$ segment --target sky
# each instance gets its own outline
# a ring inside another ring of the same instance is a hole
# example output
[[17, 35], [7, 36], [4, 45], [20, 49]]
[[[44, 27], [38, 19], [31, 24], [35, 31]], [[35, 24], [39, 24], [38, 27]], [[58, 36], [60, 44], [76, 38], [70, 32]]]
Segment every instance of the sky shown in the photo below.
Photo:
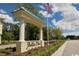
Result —
[[14, 15], [13, 17], [12, 13], [16, 6], [16, 4], [12, 3], [0, 3], [0, 18], [4, 18], [6, 20], [3, 20], [4, 22], [9, 23], [16, 23], [18, 22], [14, 22]]
[[8, 13], [9, 15], [13, 15], [10, 13], [15, 9], [16, 5], [17, 4], [11, 3], [0, 3], [0, 9], [2, 9]]
[[[52, 27], [53, 28], [55, 28], [56, 27], [61, 29], [63, 33], [64, 36], [69, 35], [79, 35], [79, 4], [73, 4], [69, 3], [71, 4], [65, 3], [50, 3], [50, 5], [52, 12], [50, 13], [48, 13], [46, 9], [44, 4], [40, 3], [35, 3], [37, 4], [33, 3], [32, 2], [32, 6], [36, 9], [37, 9], [39, 13], [41, 13], [44, 18], [43, 19], [45, 23], [48, 18], [48, 25]], [[1, 4], [0, 2], [0, 17], [2, 17], [6, 19], [3, 21], [10, 23], [18, 23], [14, 21], [14, 17], [11, 12], [15, 9], [16, 5], [15, 3], [3, 3]]]

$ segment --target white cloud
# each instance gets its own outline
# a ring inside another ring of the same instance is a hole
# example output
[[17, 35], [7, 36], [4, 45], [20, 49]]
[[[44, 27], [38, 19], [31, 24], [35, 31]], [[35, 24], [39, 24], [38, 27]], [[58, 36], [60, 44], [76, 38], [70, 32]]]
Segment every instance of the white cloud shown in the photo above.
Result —
[[44, 9], [46, 8], [41, 5], [38, 6], [42, 9]]
[[[55, 22], [54, 24], [58, 25], [56, 26], [63, 30], [73, 30], [77, 31], [75, 30], [79, 29], [79, 10], [78, 12], [74, 6], [71, 5], [73, 4], [61, 3], [57, 3], [58, 4], [54, 3], [56, 4], [51, 4], [54, 5], [53, 7], [54, 9], [54, 7], [55, 5], [55, 8], [54, 11], [55, 10], [55, 12], [61, 11], [63, 13], [64, 19], [57, 22], [58, 23]], [[75, 33], [75, 32], [71, 33], [70, 34], [78, 35], [79, 35], [78, 33], [76, 34]], [[69, 34], [69, 33], [66, 33], [66, 35]], [[56, 11], [55, 9], [58, 9]]]
[[52, 22], [56, 27], [57, 25], [57, 23], [55, 19], [53, 19]]
[[0, 14], [3, 14], [8, 13], [2, 9], [0, 9]]
[[45, 17], [47, 17], [48, 13], [47, 11], [40, 10], [39, 13], [41, 14]]
[[65, 38], [67, 35], [72, 35], [79, 36], [79, 32], [71, 32], [67, 33], [63, 33], [62, 36], [63, 34]]
[[51, 8], [54, 13], [59, 11], [55, 4], [51, 4], [53, 3], [50, 4], [54, 7]]
[[50, 13], [49, 15], [47, 11], [40, 10], [39, 13], [43, 15], [45, 17], [52, 17], [52, 15]]
[[13, 18], [7, 14], [7, 12], [1, 9], [0, 12], [0, 18], [3, 18], [4, 19], [3, 22], [8, 23], [14, 23]]
[[3, 18], [3, 21], [6, 23], [13, 23], [13, 18], [8, 15], [2, 14], [0, 14], [0, 18]]

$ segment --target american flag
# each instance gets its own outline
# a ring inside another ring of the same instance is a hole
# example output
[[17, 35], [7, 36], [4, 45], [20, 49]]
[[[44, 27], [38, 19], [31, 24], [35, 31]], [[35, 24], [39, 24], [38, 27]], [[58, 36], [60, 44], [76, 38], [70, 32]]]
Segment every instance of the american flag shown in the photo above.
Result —
[[48, 12], [48, 13], [52, 13], [53, 12], [52, 9], [53, 6], [51, 4], [47, 3], [43, 3], [44, 6]]

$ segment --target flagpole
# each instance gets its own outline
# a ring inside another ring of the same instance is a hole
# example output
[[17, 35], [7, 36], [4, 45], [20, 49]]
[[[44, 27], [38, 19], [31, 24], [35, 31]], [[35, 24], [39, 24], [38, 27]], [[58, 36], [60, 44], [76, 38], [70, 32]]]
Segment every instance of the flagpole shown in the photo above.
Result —
[[45, 3], [44, 5], [48, 13], [47, 16], [47, 34], [48, 46], [49, 44], [49, 31], [48, 24], [49, 26], [48, 21], [48, 17], [49, 19], [48, 14], [52, 12], [51, 7], [49, 4], [50, 3]]
[[48, 16], [47, 19], [47, 34], [48, 46], [49, 44], [49, 33], [48, 22]]

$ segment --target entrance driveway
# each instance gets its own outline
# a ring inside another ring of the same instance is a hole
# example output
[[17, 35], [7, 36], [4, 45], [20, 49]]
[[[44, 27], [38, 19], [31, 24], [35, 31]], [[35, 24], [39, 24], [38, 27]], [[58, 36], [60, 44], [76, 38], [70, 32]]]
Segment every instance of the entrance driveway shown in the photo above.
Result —
[[75, 56], [79, 55], [79, 40], [72, 40], [68, 41], [68, 42], [63, 52], [63, 56]]
[[51, 55], [53, 56], [79, 56], [79, 40], [69, 40], [65, 42], [54, 54]]

